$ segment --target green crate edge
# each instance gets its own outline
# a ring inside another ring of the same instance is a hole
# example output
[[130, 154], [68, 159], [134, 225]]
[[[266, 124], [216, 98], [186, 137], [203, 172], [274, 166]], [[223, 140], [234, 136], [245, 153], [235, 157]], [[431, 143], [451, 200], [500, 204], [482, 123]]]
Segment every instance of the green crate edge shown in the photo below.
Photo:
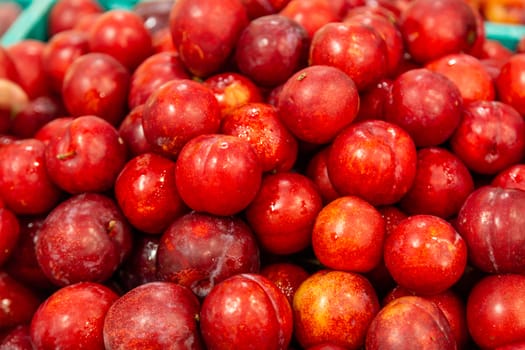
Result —
[[[25, 39], [34, 39], [43, 41], [47, 39], [47, 20], [49, 12], [56, 0], [37, 0], [35, 1], [21, 0], [14, 1], [23, 7], [23, 11], [7, 32], [0, 38], [0, 45], [7, 47], [8, 46]], [[106, 9], [112, 9], [119, 8], [130, 9], [139, 1], [135, 0], [99, 0], [99, 4]], [[7, 0], [0, 0], [0, 2], [6, 2]], [[14, 0], [8, 0], [12, 2]]]
[[[47, 40], [47, 20], [49, 11], [56, 0], [39, 0], [35, 1], [25, 0], [16, 0], [24, 9], [22, 13], [11, 27], [0, 40], [0, 45], [7, 46], [11, 45], [21, 40], [28, 39]], [[521, 25], [503, 24], [491, 22], [485, 22], [485, 30], [487, 38], [498, 41], [511, 50], [515, 50], [516, 46], [521, 38], [525, 36], [525, 25]], [[106, 9], [121, 8], [130, 9], [139, 1], [135, 0], [99, 0], [99, 3]], [[4, 2], [8, 0], [0, 0], [0, 2]]]

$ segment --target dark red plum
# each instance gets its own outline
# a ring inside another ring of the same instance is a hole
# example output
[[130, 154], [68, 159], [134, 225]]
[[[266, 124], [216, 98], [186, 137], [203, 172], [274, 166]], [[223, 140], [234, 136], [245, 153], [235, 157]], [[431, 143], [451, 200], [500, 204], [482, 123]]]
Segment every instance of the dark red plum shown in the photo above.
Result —
[[113, 199], [105, 195], [93, 193], [83, 193], [69, 198], [62, 202], [49, 213], [39, 231], [35, 249], [38, 263], [47, 277], [56, 285], [64, 286], [83, 281], [98, 282], [103, 282], [109, 279], [130, 253], [132, 246], [132, 239], [131, 228]]
[[242, 31], [249, 23], [247, 12], [241, 0], [224, 0], [219, 2], [212, 0], [177, 0], [171, 10], [170, 17], [170, 29], [174, 46], [184, 64], [192, 74], [201, 77], [206, 77], [220, 70], [226, 63], [232, 53]]
[[30, 325], [30, 332], [31, 340], [36, 349], [51, 349], [55, 348], [68, 349], [104, 349], [103, 334], [103, 325], [106, 314], [111, 305], [118, 299], [118, 295], [106, 286], [97, 283], [87, 282], [81, 282], [59, 289], [47, 298], [38, 308], [32, 318]]
[[163, 280], [180, 284], [191, 289], [193, 293], [202, 298], [206, 296], [218, 283], [234, 275], [242, 273], [257, 273], [260, 267], [259, 249], [254, 235], [249, 226], [239, 218], [229, 217], [220, 217], [194, 212], [185, 215], [174, 221], [162, 235], [159, 244], [157, 256], [157, 274]]
[[189, 289], [177, 284], [168, 282], [150, 282], [134, 288], [122, 296], [111, 305], [104, 320], [103, 333], [105, 349], [109, 350], [137, 348], [143, 349], [147, 348], [152, 349], [188, 349], [195, 350], [204, 349], [199, 333], [198, 323], [200, 304], [198, 299]]

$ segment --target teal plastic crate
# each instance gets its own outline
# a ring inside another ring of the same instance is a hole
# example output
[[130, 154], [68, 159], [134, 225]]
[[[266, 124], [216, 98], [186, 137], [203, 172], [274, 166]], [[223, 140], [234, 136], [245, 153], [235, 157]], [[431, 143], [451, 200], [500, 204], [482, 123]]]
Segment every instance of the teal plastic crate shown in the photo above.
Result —
[[514, 51], [516, 47], [521, 38], [525, 37], [525, 26], [521, 25], [503, 24], [491, 22], [486, 22], [485, 25], [486, 34], [487, 38], [501, 42], [504, 46]]
[[[1, 37], [0, 44], [4, 46], [8, 46], [24, 39], [30, 39], [47, 40], [47, 20], [49, 12], [56, 0], [16, 0], [17, 3], [22, 6], [23, 11], [7, 32]], [[131, 9], [138, 1], [136, 0], [100, 0], [98, 1], [106, 10], [120, 8]], [[12, 1], [14, 0], [0, 0], [0, 2]]]

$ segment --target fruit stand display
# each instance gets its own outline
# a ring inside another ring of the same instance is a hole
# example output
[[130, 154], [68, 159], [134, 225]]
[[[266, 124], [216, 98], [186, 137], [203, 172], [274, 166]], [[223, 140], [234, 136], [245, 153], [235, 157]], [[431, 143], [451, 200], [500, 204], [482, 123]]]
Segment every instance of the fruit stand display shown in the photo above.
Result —
[[525, 5], [522, 1], [470, 0], [51, 0], [1, 2], [0, 15], [0, 349], [261, 349], [265, 350], [412, 349], [522, 349], [525, 345]]

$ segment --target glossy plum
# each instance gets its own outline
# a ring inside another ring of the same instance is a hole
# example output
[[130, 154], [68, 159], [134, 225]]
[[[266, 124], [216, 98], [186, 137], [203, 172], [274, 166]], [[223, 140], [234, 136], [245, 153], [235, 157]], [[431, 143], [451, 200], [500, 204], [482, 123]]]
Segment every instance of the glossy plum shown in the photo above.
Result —
[[113, 57], [131, 72], [148, 57], [153, 53], [152, 40], [151, 35], [145, 26], [142, 18], [136, 13], [130, 10], [118, 9], [113, 9], [103, 13], [95, 19], [90, 29], [88, 36], [90, 52], [98, 52], [107, 54]]
[[413, 296], [405, 296], [397, 299], [384, 306], [371, 323], [366, 336], [366, 348], [371, 350], [382, 349], [411, 348], [417, 349], [442, 350], [452, 350], [457, 348], [453, 333], [446, 317], [436, 304], [421, 297]]
[[373, 85], [386, 76], [388, 67], [387, 54], [387, 47], [385, 42], [378, 31], [365, 24], [357, 22], [332, 22], [326, 24], [316, 31], [312, 39], [309, 54], [309, 61], [310, 65], [329, 65], [340, 69], [350, 76], [360, 91], [361, 91]]
[[159, 52], [148, 57], [140, 62], [136, 69], [133, 71], [130, 82], [130, 89], [128, 97], [128, 107], [132, 109], [146, 102], [149, 96], [163, 84], [171, 80], [178, 79], [189, 79], [190, 75], [181, 61], [177, 53], [173, 52]]
[[256, 84], [267, 87], [272, 87], [283, 83], [294, 73], [306, 65], [308, 50], [308, 39], [306, 31], [300, 24], [282, 15], [275, 14], [260, 17], [251, 21], [242, 32], [237, 43], [235, 53], [235, 61], [240, 71], [253, 80]]
[[178, 194], [175, 181], [175, 172], [176, 162], [154, 153], [145, 153], [129, 160], [123, 168], [116, 179], [114, 188], [115, 196], [120, 208], [130, 224], [140, 231], [152, 234], [160, 234], [177, 218], [185, 213], [187, 209]]
[[165, 83], [156, 90], [147, 100], [144, 106], [142, 121], [145, 138], [151, 144], [154, 151], [169, 157], [176, 158], [184, 145], [191, 139], [202, 134], [216, 133], [219, 129], [221, 117], [220, 108], [217, 100], [209, 88], [200, 83], [187, 79], [176, 79]]
[[115, 126], [119, 124], [126, 114], [127, 101], [130, 79], [130, 74], [124, 65], [108, 54], [91, 52], [79, 57], [72, 62], [68, 69], [64, 78], [61, 92], [67, 111], [73, 116], [94, 115], [104, 119]]
[[180, 284], [190, 289], [201, 298], [205, 297], [218, 283], [234, 275], [242, 273], [258, 273], [260, 266], [259, 247], [251, 229], [246, 223], [239, 218], [233, 217], [219, 217], [201, 213], [193, 212], [185, 215], [174, 221], [165, 231], [160, 239], [157, 256], [157, 273], [160, 279]]
[[500, 101], [476, 101], [465, 106], [461, 121], [450, 140], [450, 147], [454, 154], [458, 156], [471, 171], [482, 174], [494, 174], [521, 161], [525, 154], [525, 122], [520, 114], [511, 106]]
[[329, 268], [340, 270], [364, 273], [370, 271], [378, 265], [383, 255], [383, 244], [385, 237], [385, 222], [380, 212], [367, 202], [356, 196], [342, 196], [324, 206], [315, 220], [311, 240], [314, 253], [320, 263]]
[[467, 259], [467, 244], [453, 226], [443, 219], [430, 215], [413, 215], [399, 222], [391, 234], [387, 236], [384, 246], [384, 257], [385, 265], [395, 281], [400, 285], [416, 293], [424, 295], [441, 293], [451, 287], [460, 279], [466, 267]]
[[47, 172], [54, 183], [67, 192], [73, 194], [88, 192], [102, 192], [112, 189], [118, 175], [126, 163], [127, 157], [127, 151], [123, 140], [119, 137], [117, 129], [107, 121], [97, 116], [88, 115], [74, 118], [58, 137], [50, 140], [45, 149], [45, 163]]
[[[402, 13], [399, 24], [406, 45], [406, 49], [413, 59], [421, 64], [445, 55], [469, 50], [476, 43], [477, 29], [477, 23], [474, 9], [466, 1], [446, 0], [416, 0]], [[439, 23], [439, 30], [434, 26]]]
[[254, 103], [263, 102], [264, 98], [263, 97], [262, 89], [246, 76], [235, 72], [223, 72], [211, 76], [204, 80], [203, 83], [210, 88], [217, 99], [220, 106], [222, 116], [226, 115], [233, 110], [247, 103]]
[[36, 349], [52, 349], [56, 348], [67, 349], [104, 349], [103, 336], [103, 325], [106, 314], [110, 306], [118, 299], [118, 295], [106, 286], [91, 282], [81, 282], [59, 289], [51, 295], [39, 306], [31, 320], [30, 331], [31, 340]]
[[182, 0], [176, 1], [170, 12], [170, 27], [173, 44], [181, 59], [192, 74], [201, 77], [206, 77], [220, 70], [226, 63], [232, 53], [242, 31], [248, 25], [249, 21], [246, 9], [240, 0], [226, 0], [219, 2], [211, 0]]
[[471, 193], [464, 203], [459, 212], [456, 225], [459, 232], [464, 238], [469, 250], [469, 259], [474, 266], [485, 272], [492, 273], [522, 273], [525, 269], [525, 261], [522, 257], [525, 237], [523, 229], [523, 217], [519, 215], [525, 202], [525, 192], [517, 189], [504, 188], [491, 186], [482, 186]]
[[384, 119], [401, 127], [408, 132], [418, 147], [436, 146], [442, 144], [449, 139], [459, 124], [462, 116], [463, 101], [461, 93], [457, 86], [449, 79], [442, 75], [426, 69], [412, 69], [398, 76], [393, 82], [385, 109]]
[[7, 207], [17, 214], [43, 214], [49, 212], [61, 199], [62, 191], [52, 182], [45, 165], [45, 146], [43, 142], [36, 139], [22, 139], [0, 147], [0, 195]]
[[455, 216], [458, 212], [469, 194], [474, 190], [474, 183], [473, 178], [468, 169], [460, 159], [445, 148], [437, 147], [420, 148], [417, 153], [417, 167], [415, 179], [410, 189], [400, 201], [400, 205], [404, 211], [410, 214], [429, 214], [438, 216], [446, 219]]
[[54, 283], [60, 286], [64, 286], [83, 281], [102, 282], [108, 280], [130, 253], [132, 245], [131, 229], [114, 200], [102, 194], [90, 193], [84, 193], [73, 196], [57, 205], [46, 218], [39, 232], [35, 248], [38, 263], [47, 277]]
[[[230, 277], [214, 287], [203, 301], [200, 316], [200, 325], [202, 336], [207, 347], [220, 349], [230, 347], [235, 348], [256, 349], [260, 348], [282, 350], [287, 349], [292, 337], [293, 325], [293, 319], [291, 307], [286, 297], [273, 282], [259, 274], [244, 273]], [[236, 332], [230, 332], [231, 329], [236, 329]]]
[[[258, 157], [249, 142], [235, 136], [220, 134], [205, 134], [192, 139], [184, 146], [179, 155], [175, 172], [177, 188], [182, 199], [191, 209], [217, 215], [233, 215], [245, 209], [255, 197], [259, 189], [262, 179], [262, 167]], [[206, 177], [201, 176], [206, 173]]]
[[283, 122], [281, 117], [276, 108], [268, 104], [259, 102], [248, 102], [233, 109], [223, 117], [221, 124], [220, 130], [223, 134], [236, 136], [249, 142], [258, 156], [263, 172], [285, 172], [291, 170], [295, 164], [298, 154], [298, 143], [296, 139]]
[[44, 70], [49, 81], [50, 88], [57, 93], [61, 93], [64, 78], [69, 67], [78, 57], [89, 52], [89, 47], [88, 36], [82, 32], [74, 30], [65, 30], [51, 37], [47, 43], [43, 51], [42, 56]]
[[467, 302], [467, 321], [469, 330], [475, 343], [479, 346], [485, 348], [500, 348], [504, 349], [507, 345], [511, 350], [514, 343], [517, 350], [525, 340], [525, 320], [521, 311], [525, 301], [523, 297], [523, 292], [525, 288], [525, 279], [523, 275], [511, 274], [496, 274], [484, 278], [476, 284], [469, 295]]
[[342, 195], [358, 195], [373, 205], [383, 205], [396, 203], [408, 191], [414, 180], [416, 171], [417, 155], [414, 142], [407, 132], [397, 125], [379, 120], [372, 120], [352, 124], [342, 131], [331, 144], [327, 165], [329, 177], [336, 190]]
[[523, 90], [525, 86], [525, 80], [523, 77], [523, 73], [525, 70], [525, 53], [513, 55], [503, 64], [495, 82], [498, 96], [501, 101], [510, 105], [516, 109], [522, 116], [525, 112], [525, 97], [523, 93]]
[[340, 69], [324, 65], [315, 65], [300, 70], [286, 80], [280, 92], [277, 107], [282, 120], [287, 127], [298, 139], [315, 144], [326, 144], [333, 140], [340, 131], [354, 120], [358, 113], [360, 99], [356, 85], [352, 79]]
[[200, 303], [196, 296], [187, 288], [170, 282], [150, 282], [137, 287], [124, 294], [113, 303], [107, 312], [103, 327], [104, 348], [108, 350], [138, 348], [145, 348], [160, 349], [167, 348], [204, 349], [199, 334], [197, 320], [199, 316]]
[[327, 270], [323, 270], [313, 274], [302, 283], [296, 291], [293, 301], [294, 325], [295, 336], [300, 345], [305, 348], [329, 342], [342, 346], [348, 349], [358, 349], [364, 345], [367, 329], [380, 308], [376, 293], [369, 281], [359, 274], [348, 272]]
[[287, 254], [296, 253], [310, 246], [313, 226], [316, 218], [323, 206], [322, 199], [315, 184], [310, 179], [303, 175], [290, 172], [274, 174], [269, 174], [264, 177], [257, 195], [246, 209], [245, 213], [248, 222], [254, 231], [259, 243], [264, 250], [276, 254]]

